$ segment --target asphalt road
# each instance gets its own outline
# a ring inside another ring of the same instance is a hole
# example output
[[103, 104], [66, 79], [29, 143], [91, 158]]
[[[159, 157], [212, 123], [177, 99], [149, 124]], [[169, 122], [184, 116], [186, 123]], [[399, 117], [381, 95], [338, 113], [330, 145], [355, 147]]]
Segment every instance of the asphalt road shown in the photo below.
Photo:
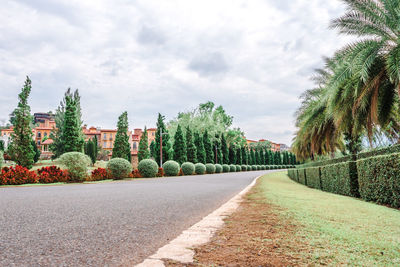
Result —
[[0, 188], [0, 266], [129, 266], [140, 262], [157, 251], [158, 248], [164, 245], [217, 208], [243, 189], [256, 177], [269, 171], [251, 172], [136, 180], [96, 184], [87, 184], [58, 186], [16, 187]]

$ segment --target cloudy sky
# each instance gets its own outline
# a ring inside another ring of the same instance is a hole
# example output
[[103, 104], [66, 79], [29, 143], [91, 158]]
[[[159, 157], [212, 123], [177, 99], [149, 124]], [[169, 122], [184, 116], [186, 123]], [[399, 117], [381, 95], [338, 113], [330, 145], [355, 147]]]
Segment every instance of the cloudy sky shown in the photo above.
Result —
[[158, 111], [171, 120], [180, 111], [189, 110], [209, 100], [223, 106], [229, 114], [234, 115], [234, 125], [244, 130], [249, 139], [267, 138], [273, 141], [290, 144], [294, 133], [293, 114], [299, 104], [298, 96], [312, 85], [309, 78], [315, 68], [320, 67], [322, 63], [321, 57], [331, 55], [346, 42], [345, 37], [339, 37], [336, 32], [328, 29], [329, 21], [344, 13], [344, 6], [337, 0], [170, 0], [108, 0], [81, 1], [77, 0], [23, 0], [15, 1], [3, 0], [0, 11], [0, 124], [4, 124], [17, 103], [17, 96], [28, 74], [32, 80], [33, 88], [29, 102], [33, 112], [44, 112], [55, 109], [67, 88], [79, 88], [82, 99], [83, 119], [85, 124], [107, 128], [114, 127], [121, 112], [128, 110], [131, 128], [154, 126]]

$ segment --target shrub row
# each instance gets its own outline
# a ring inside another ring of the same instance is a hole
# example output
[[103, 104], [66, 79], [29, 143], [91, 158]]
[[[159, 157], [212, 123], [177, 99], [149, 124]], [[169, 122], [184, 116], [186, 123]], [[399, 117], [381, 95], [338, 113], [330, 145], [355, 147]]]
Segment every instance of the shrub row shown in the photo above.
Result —
[[317, 167], [312, 167], [293, 170], [288, 170], [288, 176], [293, 180], [313, 188], [320, 189], [328, 192], [355, 197], [360, 197], [365, 200], [387, 205], [397, 208], [400, 208], [400, 153], [391, 153], [393, 154], [375, 156], [354, 161], [350, 161]]

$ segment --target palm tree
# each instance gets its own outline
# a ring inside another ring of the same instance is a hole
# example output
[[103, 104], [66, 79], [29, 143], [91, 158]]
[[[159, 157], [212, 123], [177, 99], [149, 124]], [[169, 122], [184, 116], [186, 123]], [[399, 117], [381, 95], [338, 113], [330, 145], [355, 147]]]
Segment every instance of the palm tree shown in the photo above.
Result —
[[[361, 37], [363, 38], [345, 47], [336, 54], [334, 60], [336, 66], [329, 84], [337, 104], [342, 105], [344, 100], [349, 105], [353, 103], [352, 108], [353, 118], [360, 118], [365, 124], [368, 136], [371, 140], [374, 127], [378, 126], [384, 129], [388, 127], [393, 132], [392, 136], [398, 135], [397, 115], [393, 113], [398, 109], [398, 98], [400, 91], [400, 1], [396, 0], [343, 0], [349, 8], [346, 14], [332, 22], [331, 27], [339, 29], [341, 33]], [[347, 109], [341, 115], [348, 114]]]

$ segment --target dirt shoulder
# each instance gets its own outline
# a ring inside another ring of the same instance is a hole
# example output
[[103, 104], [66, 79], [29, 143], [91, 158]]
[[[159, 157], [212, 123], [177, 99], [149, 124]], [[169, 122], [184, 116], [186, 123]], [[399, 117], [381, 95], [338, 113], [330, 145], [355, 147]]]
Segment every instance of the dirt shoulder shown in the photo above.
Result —
[[166, 261], [166, 266], [292, 266], [305, 265], [304, 261], [298, 252], [308, 248], [308, 245], [300, 238], [293, 238], [296, 231], [296, 225], [292, 224], [289, 219], [285, 219], [277, 212], [280, 208], [269, 203], [265, 199], [262, 195], [262, 190], [257, 184], [247, 195], [237, 211], [226, 219], [224, 227], [217, 232], [210, 242], [195, 249], [195, 262], [191, 264], [183, 264], [170, 261]]

